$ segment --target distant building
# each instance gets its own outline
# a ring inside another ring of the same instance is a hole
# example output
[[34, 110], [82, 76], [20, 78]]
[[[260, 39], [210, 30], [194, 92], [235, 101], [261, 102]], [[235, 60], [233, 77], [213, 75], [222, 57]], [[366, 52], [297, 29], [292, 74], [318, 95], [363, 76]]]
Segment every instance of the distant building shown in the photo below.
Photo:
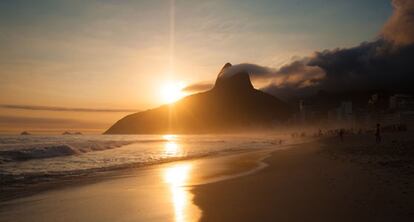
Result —
[[389, 107], [389, 98], [386, 94], [382, 94], [378, 93], [379, 94], [373, 94], [369, 100], [367, 106], [367, 111], [366, 120], [365, 122], [369, 125], [374, 125], [378, 123], [383, 123], [384, 121], [385, 116], [385, 112]]
[[381, 123], [385, 126], [393, 126], [404, 125], [410, 127], [408, 128], [412, 128], [414, 125], [414, 111], [398, 111], [396, 112], [392, 112], [384, 114]]
[[398, 94], [394, 94], [396, 95], [391, 96], [389, 100], [389, 107], [391, 110], [398, 111], [405, 111], [414, 110], [414, 97], [410, 95]]
[[382, 120], [383, 124], [387, 126], [404, 125], [410, 127], [410, 128], [414, 126], [414, 97], [410, 95], [400, 94], [395, 94], [389, 98], [389, 110], [384, 115]]
[[353, 115], [352, 102], [347, 101], [345, 102], [341, 102], [340, 106], [337, 109], [337, 119], [340, 121], [350, 121], [353, 119]]
[[300, 100], [299, 103], [299, 113], [298, 118], [299, 122], [303, 123], [307, 123], [314, 122], [320, 120], [321, 116], [320, 107], [315, 103], [311, 101], [307, 100]]
[[305, 100], [300, 100], [298, 106], [298, 111], [294, 116], [294, 122], [301, 124], [337, 124], [348, 127], [364, 127], [369, 128], [379, 123], [383, 126], [393, 128], [401, 126], [406, 126], [411, 129], [414, 128], [414, 95], [396, 94], [390, 97], [390, 94], [380, 92], [360, 100], [346, 100], [342, 101], [309, 99]]

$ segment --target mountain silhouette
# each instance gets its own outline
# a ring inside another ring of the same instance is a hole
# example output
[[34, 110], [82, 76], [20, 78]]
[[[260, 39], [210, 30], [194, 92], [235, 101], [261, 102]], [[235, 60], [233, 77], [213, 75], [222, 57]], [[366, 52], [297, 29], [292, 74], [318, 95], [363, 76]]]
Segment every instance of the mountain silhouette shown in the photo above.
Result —
[[107, 134], [131, 134], [192, 133], [226, 133], [244, 131], [255, 128], [267, 128], [278, 124], [287, 119], [291, 113], [288, 105], [275, 97], [254, 88], [247, 72], [240, 72], [229, 75], [226, 72], [233, 66], [228, 62], [220, 72], [212, 89], [208, 91], [191, 95], [184, 98], [172, 104], [164, 105], [157, 108], [129, 115], [119, 120], [104, 133]]

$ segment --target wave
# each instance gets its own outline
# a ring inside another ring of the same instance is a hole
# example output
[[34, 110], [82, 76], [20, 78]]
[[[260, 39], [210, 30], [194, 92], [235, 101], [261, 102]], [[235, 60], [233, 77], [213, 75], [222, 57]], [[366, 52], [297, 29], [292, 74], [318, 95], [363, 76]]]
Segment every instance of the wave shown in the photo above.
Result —
[[[59, 157], [80, 154], [95, 151], [99, 151], [116, 148], [136, 143], [148, 143], [167, 142], [170, 140], [164, 139], [126, 140], [89, 140], [78, 142], [45, 141], [43, 138], [30, 138], [30, 140], [22, 138], [8, 138], [0, 140], [0, 164], [15, 161], [25, 161], [29, 160]], [[222, 140], [213, 140], [211, 141], [203, 141], [206, 143], [226, 143]]]
[[53, 144], [29, 144], [31, 145], [23, 144], [13, 144], [6, 147], [2, 147], [0, 151], [0, 162], [23, 161], [35, 159], [49, 158], [73, 155], [95, 151], [107, 150], [139, 142], [151, 142], [151, 140], [147, 141], [141, 141], [92, 141], [73, 143]]
[[78, 151], [72, 147], [68, 145], [55, 145], [57, 146], [39, 147], [26, 149], [12, 150], [0, 151], [0, 157], [2, 158], [3, 162], [14, 161], [22, 161], [31, 159], [46, 158], [61, 156], [72, 155], [78, 153]]
[[[57, 179], [70, 179], [74, 177], [88, 176], [103, 172], [134, 167], [146, 166], [168, 162], [209, 156], [224, 155], [240, 152], [269, 148], [279, 144], [274, 138], [249, 138], [226, 136], [184, 136], [166, 139], [161, 136], [108, 136], [72, 137], [67, 136], [45, 137], [0, 138], [0, 186], [10, 187], [25, 184], [35, 184], [39, 182], [48, 182]], [[132, 146], [126, 145], [135, 144]]]
[[127, 163], [116, 165], [96, 167], [85, 169], [58, 171], [31, 172], [27, 173], [12, 173], [0, 170], [0, 185], [5, 186], [9, 186], [25, 184], [34, 184], [42, 182], [48, 182], [53, 181], [57, 179], [62, 179], [79, 178], [83, 176], [89, 176], [98, 173], [141, 167], [178, 161], [195, 159], [205, 157], [209, 157], [227, 155], [236, 153], [241, 152], [246, 152], [250, 150], [243, 148], [230, 147], [226, 149], [209, 152], [202, 152], [187, 156], [177, 157], [151, 158], [151, 160], [142, 162], [135, 162]]

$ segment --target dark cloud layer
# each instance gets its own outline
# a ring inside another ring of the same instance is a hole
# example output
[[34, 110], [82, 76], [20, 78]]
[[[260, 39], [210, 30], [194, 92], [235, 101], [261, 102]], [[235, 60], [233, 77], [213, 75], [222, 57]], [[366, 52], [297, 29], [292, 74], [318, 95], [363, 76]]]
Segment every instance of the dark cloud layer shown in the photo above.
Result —
[[287, 65], [281, 67], [274, 75], [273, 79], [273, 84], [280, 88], [298, 88], [298, 89], [316, 85], [325, 78], [326, 75], [324, 70], [317, 66], [308, 66], [308, 59], [302, 59], [304, 60], [299, 60]]
[[[363, 43], [355, 47], [349, 48], [329, 50], [318, 52], [307, 58], [293, 62], [280, 69], [278, 73], [289, 77], [285, 77], [291, 79], [297, 72], [302, 82], [292, 81], [296, 84], [280, 84], [277, 79], [280, 75], [276, 76], [275, 80], [265, 88], [263, 90], [278, 96], [286, 98], [307, 96], [315, 93], [320, 90], [336, 92], [363, 91], [384, 90], [396, 92], [413, 92], [414, 74], [414, 66], [413, 62], [414, 54], [414, 1], [410, 0], [393, 0], [394, 11], [391, 17], [384, 26], [381, 34], [377, 40]], [[293, 75], [290, 70], [296, 70]]]
[[22, 105], [4, 104], [0, 104], [0, 108], [13, 109], [29, 110], [46, 111], [70, 112], [136, 112], [139, 110], [127, 109], [106, 109], [86, 108], [81, 108], [65, 107], [45, 106]]
[[297, 87], [294, 85], [281, 85], [273, 82], [262, 90], [285, 98], [300, 97], [313, 94], [320, 90], [335, 92], [385, 90], [399, 92], [413, 92], [412, 85], [414, 81], [414, 68], [412, 60], [414, 57], [414, 44], [396, 47], [392, 42], [382, 39], [373, 42], [363, 43], [356, 47], [344, 49], [326, 50], [321, 52], [317, 52], [306, 60], [294, 62], [286, 67], [317, 67], [324, 71], [324, 77], [316, 75], [317, 78], [312, 78], [309, 72], [305, 75], [307, 83], [304, 87]]
[[320, 67], [326, 72], [326, 76], [321, 83], [320, 87], [327, 90], [349, 90], [380, 89], [405, 91], [410, 89], [414, 79], [414, 68], [413, 64], [414, 52], [414, 45], [408, 45], [396, 48], [394, 44], [384, 40], [378, 40], [374, 42], [365, 43], [353, 48], [345, 49], [329, 50], [317, 53], [311, 60], [308, 65]]
[[324, 77], [324, 71], [317, 67], [311, 66], [307, 66], [306, 64], [308, 60], [305, 59], [296, 61], [288, 65], [284, 66], [279, 69], [276, 69], [255, 64], [246, 63], [235, 65], [227, 69], [223, 76], [230, 76], [244, 71], [249, 73], [250, 77], [254, 80], [271, 80], [275, 85], [281, 86], [304, 87], [315, 83]]

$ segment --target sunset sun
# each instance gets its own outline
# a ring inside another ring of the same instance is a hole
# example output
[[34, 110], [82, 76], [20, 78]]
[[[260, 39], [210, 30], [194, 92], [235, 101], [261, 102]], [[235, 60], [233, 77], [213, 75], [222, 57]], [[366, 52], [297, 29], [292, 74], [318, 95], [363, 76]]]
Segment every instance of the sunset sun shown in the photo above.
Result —
[[165, 103], [169, 103], [167, 104], [173, 103], [185, 96], [185, 94], [183, 91], [185, 84], [182, 82], [168, 82], [162, 85], [160, 90], [162, 102]]

